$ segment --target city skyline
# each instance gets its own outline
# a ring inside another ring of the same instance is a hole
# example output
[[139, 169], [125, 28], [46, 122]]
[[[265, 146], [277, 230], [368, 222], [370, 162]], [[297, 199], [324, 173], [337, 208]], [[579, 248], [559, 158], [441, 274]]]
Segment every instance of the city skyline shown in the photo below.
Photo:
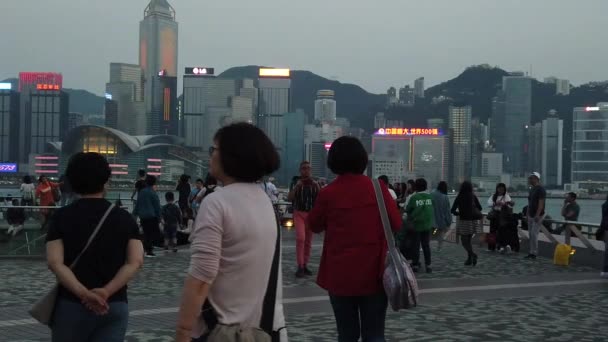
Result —
[[[236, 11], [237, 3], [205, 3], [184, 0], [174, 3], [181, 27], [178, 72], [188, 65], [215, 65], [218, 71], [234, 66], [251, 64], [285, 66], [300, 70], [308, 70], [342, 82], [358, 84], [373, 93], [384, 93], [390, 85], [401, 85], [424, 74], [428, 87], [452, 77], [468, 66], [486, 62], [510, 70], [532, 70], [532, 77], [554, 76], [571, 80], [574, 85], [608, 79], [601, 57], [605, 48], [594, 39], [578, 39], [582, 34], [600, 32], [600, 20], [593, 20], [608, 9], [608, 3], [600, 1], [554, 5], [546, 0], [539, 0], [532, 4], [519, 1], [498, 4], [475, 1], [454, 5], [450, 2], [437, 0], [412, 7], [413, 2], [386, 1], [381, 7], [368, 4], [345, 7], [347, 15], [335, 16], [345, 5], [339, 1], [328, 3], [284, 4], [274, 0], [268, 0], [245, 11]], [[56, 35], [52, 43], [35, 29], [20, 31], [7, 37], [9, 49], [5, 50], [0, 78], [14, 77], [20, 71], [29, 70], [62, 72], [67, 80], [66, 87], [90, 90], [98, 95], [103, 93], [107, 65], [111, 62], [137, 63], [137, 24], [148, 1], [121, 2], [110, 0], [99, 3], [76, 3], [60, 0], [51, 3], [36, 3], [37, 11], [31, 12], [32, 1], [11, 1], [11, 11], [0, 13], [0, 28], [11, 33], [24, 17], [41, 28], [52, 26]], [[570, 19], [570, 28], [562, 31], [553, 19], [567, 15]], [[241, 12], [254, 20], [245, 28]], [[309, 54], [312, 46], [323, 49], [324, 54]], [[365, 14], [371, 19], [364, 27], [358, 19]], [[117, 7], [121, 10], [112, 12], [112, 20], [102, 14]], [[369, 44], [360, 45], [360, 38], [370, 36]], [[514, 14], [519, 25], [508, 25]], [[400, 32], [411, 32], [405, 43]], [[96, 48], [82, 49], [93, 40]], [[323, 38], [322, 32], [331, 32], [333, 38]], [[385, 53], [381, 56], [372, 52], [381, 48]], [[583, 56], [579, 51], [596, 51]], [[320, 6], [324, 9], [323, 13], [314, 10]], [[443, 9], [447, 15], [435, 15]], [[580, 16], [570, 16], [571, 13], [585, 13]], [[461, 23], [462, 17], [467, 17], [466, 25]], [[52, 50], [51, 43], [62, 48]], [[575, 57], [581, 63], [569, 63]], [[314, 21], [320, 25], [307, 25]], [[394, 10], [386, 11], [387, 6]]]

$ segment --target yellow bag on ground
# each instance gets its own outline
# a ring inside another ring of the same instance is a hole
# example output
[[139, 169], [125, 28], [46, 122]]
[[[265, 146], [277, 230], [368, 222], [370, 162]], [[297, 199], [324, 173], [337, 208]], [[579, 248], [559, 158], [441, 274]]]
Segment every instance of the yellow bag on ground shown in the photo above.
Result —
[[555, 265], [564, 266], [568, 266], [569, 264], [573, 249], [570, 245], [562, 244], [558, 244], [555, 249], [554, 256], [554, 263]]

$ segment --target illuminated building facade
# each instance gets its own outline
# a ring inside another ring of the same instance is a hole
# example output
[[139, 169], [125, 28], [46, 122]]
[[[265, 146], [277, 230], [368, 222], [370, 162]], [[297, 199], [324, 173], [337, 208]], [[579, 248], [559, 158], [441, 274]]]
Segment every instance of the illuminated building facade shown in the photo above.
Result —
[[172, 6], [165, 0], [151, 0], [144, 12], [144, 18], [140, 23], [140, 39], [139, 56], [140, 66], [143, 72], [145, 109], [146, 113], [151, 113], [153, 104], [153, 79], [162, 71], [164, 76], [177, 77], [178, 45], [178, 25], [175, 20], [176, 14]]
[[382, 175], [387, 175], [392, 183], [397, 182], [404, 182], [408, 179], [418, 177], [424, 178], [432, 185], [446, 179], [448, 166], [448, 146], [446, 138], [441, 130], [434, 128], [411, 128], [380, 128], [372, 138], [372, 177], [376, 178]]
[[70, 131], [64, 142], [49, 144], [46, 150], [61, 155], [62, 165], [64, 166], [71, 155], [80, 152], [94, 152], [102, 154], [106, 157], [112, 170], [113, 180], [126, 180], [131, 181], [136, 177], [138, 169], [143, 169], [152, 175], [158, 176], [161, 181], [175, 182], [180, 175], [185, 173], [191, 175], [202, 176], [204, 172], [199, 160], [183, 146], [183, 140], [175, 136], [165, 135], [139, 136], [132, 136], [117, 130], [100, 126], [84, 125]]
[[[20, 107], [17, 150], [18, 162], [25, 164], [29, 162], [29, 154], [39, 154], [44, 153], [48, 142], [59, 141], [64, 137], [68, 130], [69, 118], [69, 96], [62, 89], [62, 78], [60, 74], [48, 73], [28, 73], [20, 73]], [[45, 83], [32, 83], [33, 79]]]
[[600, 103], [596, 105], [598, 106], [574, 108], [573, 129], [573, 142], [572, 163], [571, 170], [573, 183], [601, 183], [605, 185], [608, 181], [608, 103]]
[[177, 77], [163, 76], [158, 75], [152, 79], [152, 109], [148, 118], [146, 126], [148, 135], [157, 135], [161, 134], [178, 136], [179, 132], [179, 119], [177, 111]]
[[275, 69], [261, 68], [259, 71], [258, 94], [257, 125], [265, 132], [280, 152], [284, 148], [283, 144], [285, 131], [284, 126], [284, 114], [291, 112], [291, 75], [289, 69]]

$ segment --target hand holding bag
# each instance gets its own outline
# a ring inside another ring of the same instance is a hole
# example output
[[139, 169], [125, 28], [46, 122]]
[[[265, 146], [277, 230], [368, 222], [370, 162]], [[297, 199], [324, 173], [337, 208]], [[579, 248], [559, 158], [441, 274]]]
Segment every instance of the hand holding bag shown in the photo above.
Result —
[[[38, 301], [32, 307], [29, 311], [30, 315], [39, 322], [48, 326], [51, 324], [53, 314], [59, 290], [59, 283], [56, 283], [51, 290]], [[86, 245], [70, 266], [70, 270], [74, 268], [79, 260], [86, 251], [103, 225], [115, 205], [111, 204], [89, 238]]]
[[418, 284], [413, 271], [410, 265], [396, 247], [387, 212], [381, 187], [379, 181], [375, 179], [372, 180], [375, 192], [377, 202], [388, 246], [388, 252], [383, 279], [384, 288], [391, 307], [395, 312], [401, 309], [408, 309], [417, 306], [418, 296]]

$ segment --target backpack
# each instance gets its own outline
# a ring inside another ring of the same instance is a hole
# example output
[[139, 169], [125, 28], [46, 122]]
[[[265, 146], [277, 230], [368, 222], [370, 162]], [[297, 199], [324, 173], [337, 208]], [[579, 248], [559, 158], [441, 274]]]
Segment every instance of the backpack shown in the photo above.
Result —
[[28, 189], [27, 189], [23, 192], [22, 199], [26, 201], [30, 201], [34, 199], [33, 198], [32, 191]]

